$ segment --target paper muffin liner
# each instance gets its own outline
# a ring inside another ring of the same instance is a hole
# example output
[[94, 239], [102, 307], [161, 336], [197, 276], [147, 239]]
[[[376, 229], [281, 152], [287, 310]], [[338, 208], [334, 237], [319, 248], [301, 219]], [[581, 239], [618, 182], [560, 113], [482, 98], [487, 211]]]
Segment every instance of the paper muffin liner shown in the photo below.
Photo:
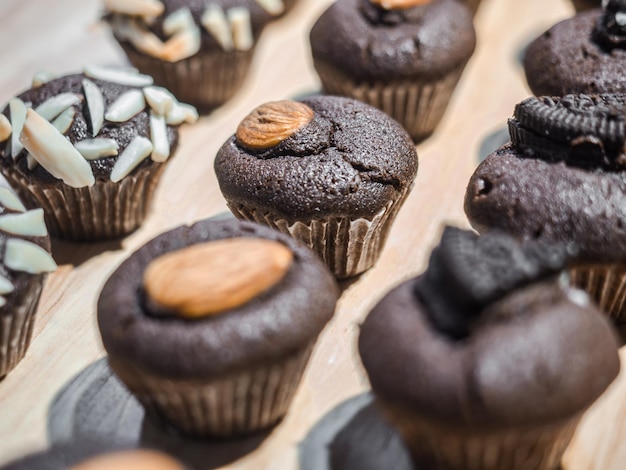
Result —
[[394, 201], [389, 201], [385, 207], [370, 219], [345, 216], [329, 217], [321, 220], [317, 219], [306, 222], [295, 221], [291, 223], [278, 215], [239, 204], [228, 202], [229, 209], [238, 218], [267, 225], [293, 237], [315, 251], [326, 264], [337, 278], [342, 279], [357, 275], [367, 270], [373, 266], [379, 257], [392, 224], [402, 204], [410, 192], [410, 187], [401, 197]]
[[361, 82], [355, 81], [335, 68], [319, 61], [315, 61], [314, 65], [321, 80], [325, 93], [345, 96], [357, 99], [381, 110], [399, 122], [417, 143], [431, 135], [443, 117], [449, 101], [465, 67], [465, 64], [452, 70], [446, 75], [438, 80], [428, 81], [415, 80], [411, 81], [373, 82]]
[[581, 265], [570, 268], [569, 273], [572, 285], [586, 291], [596, 305], [616, 323], [626, 323], [626, 264], [610, 263], [611, 264], [589, 265]]
[[150, 75], [154, 78], [156, 84], [165, 87], [176, 96], [179, 101], [194, 105], [200, 110], [206, 112], [222, 105], [234, 95], [242, 85], [248, 73], [253, 59], [254, 47], [247, 51], [226, 52], [218, 51], [208, 53], [201, 52], [189, 58], [174, 63], [165, 61], [139, 53], [131, 46], [121, 41], [122, 47], [133, 65], [143, 73]]
[[61, 182], [44, 186], [28, 180], [14, 167], [5, 167], [3, 174], [28, 208], [43, 208], [45, 215], [45, 221], [51, 236], [74, 241], [99, 241], [120, 238], [136, 230], [146, 217], [155, 189], [165, 166], [165, 164], [154, 164], [138, 169], [117, 183], [98, 179], [92, 187], [74, 188]]
[[213, 380], [172, 380], [155, 376], [136, 368], [109, 358], [111, 367], [149, 413], [190, 436], [230, 437], [252, 433], [270, 428], [284, 417], [297, 389], [314, 345], [314, 341], [288, 358], [263, 366], [256, 366]]
[[41, 279], [32, 278], [24, 292], [11, 294], [22, 296], [22, 303], [6, 315], [0, 314], [0, 379], [9, 373], [18, 363], [24, 356], [29, 346], [31, 341], [36, 311], [40, 296], [42, 291], [44, 276], [39, 276]]
[[562, 457], [573, 436], [580, 419], [580, 415], [553, 425], [511, 430], [502, 430], [490, 432], [464, 431], [449, 427], [442, 426], [422, 420], [410, 413], [404, 413], [397, 409], [392, 415], [388, 415], [398, 430], [409, 450], [416, 466], [420, 468], [453, 468], [457, 470], [555, 470], [559, 469]]

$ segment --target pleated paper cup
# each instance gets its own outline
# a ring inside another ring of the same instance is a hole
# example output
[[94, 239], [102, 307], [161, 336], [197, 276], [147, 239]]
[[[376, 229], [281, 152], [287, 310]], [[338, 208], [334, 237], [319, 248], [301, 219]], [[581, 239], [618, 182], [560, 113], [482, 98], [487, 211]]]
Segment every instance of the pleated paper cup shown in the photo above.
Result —
[[304, 348], [287, 358], [264, 365], [256, 365], [229, 375], [212, 379], [182, 380], [155, 376], [129, 364], [109, 358], [109, 365], [130, 391], [140, 402], [149, 414], [190, 436], [207, 437], [231, 437], [245, 435], [268, 429], [284, 417], [296, 392], [313, 348], [313, 341]]
[[191, 104], [203, 112], [208, 112], [220, 106], [230, 99], [241, 87], [249, 71], [254, 53], [254, 47], [247, 51], [224, 52], [224, 51], [201, 52], [189, 58], [172, 63], [155, 58], [139, 53], [131, 46], [121, 41], [121, 45], [132, 64], [141, 72], [154, 78], [156, 84], [164, 87], [174, 94], [179, 101]]
[[0, 314], [0, 379], [7, 375], [19, 362], [25, 355], [31, 341], [37, 306], [39, 301], [45, 276], [37, 276], [41, 279], [34, 277], [29, 282], [29, 286], [19, 295], [22, 295], [22, 303], [6, 314]]
[[154, 192], [165, 166], [164, 164], [151, 163], [150, 165], [137, 169], [117, 183], [98, 179], [92, 187], [74, 188], [62, 183], [50, 185], [38, 184], [27, 179], [16, 169], [10, 166], [4, 168], [4, 176], [17, 193], [27, 208], [43, 208], [47, 227], [51, 236], [71, 241], [102, 241], [120, 238], [136, 230], [141, 224], [147, 215]]
[[420, 142], [432, 134], [441, 120], [456, 86], [465, 67], [465, 64], [452, 70], [442, 78], [430, 81], [424, 80], [412, 80], [384, 82], [367, 82], [355, 81], [335, 68], [316, 59], [314, 66], [321, 80], [325, 92], [329, 94], [345, 96], [357, 99], [381, 110], [399, 122], [410, 135], [415, 142]]
[[605, 264], [590, 264], [580, 265], [570, 268], [569, 272], [572, 285], [586, 291], [591, 298], [598, 306], [614, 323], [621, 324], [626, 323], [626, 264], [614, 263], [609, 263]]

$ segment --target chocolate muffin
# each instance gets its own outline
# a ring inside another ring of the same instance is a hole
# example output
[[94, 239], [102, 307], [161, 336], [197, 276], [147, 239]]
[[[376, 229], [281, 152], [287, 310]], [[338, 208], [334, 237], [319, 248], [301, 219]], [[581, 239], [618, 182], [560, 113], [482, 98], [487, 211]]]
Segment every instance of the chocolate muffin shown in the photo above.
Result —
[[316, 22], [311, 31], [310, 36], [314, 67], [319, 75], [326, 93], [346, 96], [358, 99], [382, 110], [402, 124], [415, 141], [420, 141], [432, 134], [442, 117], [452, 94], [475, 47], [476, 40], [471, 15], [466, 6], [455, 0], [419, 0], [399, 1], [367, 0], [339, 0], [331, 5]]
[[548, 242], [572, 243], [579, 248], [571, 271], [573, 281], [577, 286], [585, 288], [602, 309], [620, 323], [626, 321], [626, 167], [624, 123], [626, 97], [622, 95], [568, 95], [562, 98], [529, 98], [516, 106], [514, 118], [508, 121], [511, 142], [488, 156], [471, 177], [465, 199], [465, 211], [473, 227], [482, 233], [498, 228], [524, 240], [536, 239]]
[[369, 269], [377, 260], [394, 218], [413, 185], [418, 165], [416, 152], [409, 136], [396, 122], [381, 112], [359, 101], [338, 97], [316, 97], [299, 102], [283, 101], [263, 104], [242, 121], [235, 134], [221, 148], [215, 160], [215, 169], [221, 190], [232, 212], [239, 218], [266, 224], [296, 238], [312, 248], [326, 263], [338, 278], [350, 277]]
[[339, 293], [336, 283], [329, 271], [310, 250], [280, 232], [250, 222], [205, 220], [190, 226], [179, 227], [150, 241], [122, 263], [105, 284], [98, 302], [98, 323], [111, 368], [151, 414], [189, 435], [226, 437], [251, 433], [274, 426], [284, 416], [296, 390], [317, 337], [333, 314]]
[[24, 356], [31, 341], [35, 316], [46, 275], [57, 267], [50, 254], [50, 243], [42, 209], [27, 210], [15, 195], [5, 187], [0, 187], [0, 380], [8, 374]]
[[471, 232], [446, 227], [439, 246], [432, 252], [427, 272], [392, 289], [373, 309], [362, 326], [359, 338], [359, 351], [381, 411], [402, 436], [410, 450], [417, 468], [540, 470], [555, 470], [583, 412], [606, 390], [619, 372], [619, 360], [615, 338], [606, 320], [591, 303], [584, 292], [571, 288], [558, 273], [568, 257], [567, 247], [532, 242], [522, 245], [503, 233], [492, 232], [480, 237]]
[[[283, 0], [213, 0], [209, 1], [189, 0], [145, 0], [138, 2], [124, 2], [117, 0], [103, 0], [106, 11], [104, 18], [110, 25], [114, 36], [132, 63], [142, 72], [154, 77], [156, 83], [169, 89], [181, 100], [193, 104], [203, 111], [209, 111], [221, 105], [234, 95], [241, 86], [249, 70], [257, 41], [266, 25], [273, 19], [285, 11]], [[293, 0], [286, 2], [290, 7]]]
[[135, 230], [145, 218], [155, 189], [167, 161], [176, 151], [178, 140], [177, 126], [184, 122], [194, 122], [198, 115], [193, 107], [180, 103], [166, 90], [152, 85], [152, 78], [132, 71], [86, 66], [84, 73], [66, 76], [45, 82], [36, 81], [31, 89], [11, 100], [2, 113], [10, 135], [5, 137], [6, 145], [0, 146], [0, 165], [3, 174], [29, 208], [43, 207], [48, 228], [53, 236], [70, 240], [91, 241], [119, 238]]
[[529, 87], [536, 96], [561, 96], [572, 93], [626, 93], [626, 24], [622, 19], [626, 13], [626, 3], [622, 0], [609, 0], [603, 10], [597, 9], [579, 14], [555, 25], [532, 42], [527, 48], [524, 59], [524, 69]]

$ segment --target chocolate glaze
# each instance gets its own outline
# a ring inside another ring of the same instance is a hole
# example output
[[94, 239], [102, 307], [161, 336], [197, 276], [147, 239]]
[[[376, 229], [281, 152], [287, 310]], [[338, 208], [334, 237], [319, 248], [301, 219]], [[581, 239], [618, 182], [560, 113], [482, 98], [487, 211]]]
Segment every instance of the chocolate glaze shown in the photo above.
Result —
[[[316, 338], [333, 313], [339, 292], [336, 282], [328, 270], [314, 254], [291, 238], [267, 227], [247, 222], [205, 220], [190, 226], [183, 226], [161, 235], [146, 244], [127, 259], [112, 275], [103, 288], [98, 303], [98, 321], [105, 348], [112, 359], [129, 362], [150, 373], [170, 378], [191, 379], [198, 377], [217, 376], [277, 359], [286, 358]], [[292, 266], [280, 283], [243, 305], [227, 312], [195, 320], [188, 320], [173, 317], [161, 318], [149, 315], [144, 306], [142, 280], [144, 270], [155, 257], [200, 242], [243, 236], [264, 238], [281, 242], [293, 250], [294, 258]]]
[[527, 49], [524, 60], [524, 66], [527, 82], [534, 95], [561, 96], [570, 93], [626, 93], [625, 69], [626, 63], [626, 49], [618, 48], [608, 50], [598, 41], [595, 33], [597, 25], [603, 14], [602, 10], [597, 9], [581, 13], [570, 19], [565, 20], [555, 25], [532, 42]]
[[277, 146], [262, 152], [253, 152], [238, 145], [235, 136], [231, 137], [220, 150], [215, 160], [215, 169], [222, 193], [229, 202], [251, 204], [260, 209], [279, 214], [289, 220], [320, 218], [330, 214], [351, 215], [358, 217], [374, 216], [392, 199], [396, 199], [411, 186], [417, 171], [417, 155], [410, 137], [396, 122], [380, 111], [352, 99], [336, 97], [317, 97], [302, 101], [315, 111], [313, 120]]
[[445, 76], [450, 70], [462, 66], [473, 53], [476, 41], [471, 14], [466, 6], [455, 0], [440, 0], [407, 9], [386, 11], [371, 4], [369, 0], [339, 0], [329, 7], [312, 28], [310, 38], [314, 61], [323, 62], [359, 80], [370, 81], [412, 78], [416, 76], [433, 80]]
[[[75, 74], [62, 77], [51, 81], [37, 88], [33, 88], [22, 93], [17, 97], [26, 103], [31, 103], [33, 109], [53, 96], [63, 93], [74, 93], [83, 96], [83, 100], [78, 104], [74, 106], [76, 112], [73, 124], [65, 134], [72, 144], [84, 140], [93, 138], [90, 121], [88, 105], [83, 93], [82, 80], [87, 78], [96, 84], [100, 89], [103, 95], [105, 104], [105, 110], [123, 93], [134, 88], [127, 86], [86, 77], [82, 74]], [[149, 119], [149, 105], [145, 109], [127, 122], [119, 123], [110, 122], [105, 119], [102, 128], [96, 137], [114, 139], [119, 145], [118, 156], [107, 157], [95, 160], [89, 162], [96, 179], [109, 180], [111, 171], [124, 149], [138, 135], [150, 138]], [[39, 164], [34, 170], [28, 170], [26, 158], [27, 150], [22, 150], [15, 162], [10, 155], [10, 138], [6, 145], [0, 145], [0, 164], [4, 167], [15, 165], [24, 177], [39, 185], [53, 185], [63, 183], [51, 175]], [[171, 155], [175, 152], [178, 142], [178, 133], [175, 126], [167, 126]], [[134, 171], [160, 164], [146, 158]], [[3, 111], [6, 116], [11, 116], [7, 105]]]

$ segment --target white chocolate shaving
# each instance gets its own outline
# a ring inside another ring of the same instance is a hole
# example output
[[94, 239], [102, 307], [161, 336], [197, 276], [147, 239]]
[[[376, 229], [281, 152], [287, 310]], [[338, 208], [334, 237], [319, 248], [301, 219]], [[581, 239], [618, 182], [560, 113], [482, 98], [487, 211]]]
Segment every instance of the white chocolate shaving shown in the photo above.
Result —
[[14, 193], [10, 190], [4, 187], [0, 187], [0, 204], [8, 209], [15, 211], [23, 212], [27, 211], [25, 207]]
[[0, 295], [3, 295], [8, 294], [14, 291], [14, 286], [9, 279], [5, 278], [4, 276], [0, 276]]
[[111, 122], [126, 122], [145, 109], [146, 105], [142, 90], [132, 89], [120, 95], [110, 106], [105, 115], [105, 119]]
[[160, 87], [152, 86], [143, 88], [144, 97], [146, 101], [152, 109], [152, 110], [161, 115], [166, 115], [173, 107], [177, 100], [167, 89]]
[[38, 163], [36, 159], [29, 153], [26, 156], [27, 164], [27, 168], [32, 171], [34, 169], [38, 166]]
[[78, 103], [82, 100], [82, 96], [74, 93], [61, 93], [61, 94], [51, 97], [35, 108], [35, 111], [46, 120], [51, 121], [54, 119], [70, 107]]
[[188, 7], [184, 7], [170, 14], [163, 22], [163, 31], [167, 36], [171, 36], [181, 31], [194, 29], [196, 26], [191, 12]]
[[163, 42], [154, 34], [139, 24], [136, 20], [123, 17], [116, 17], [112, 24], [113, 32], [120, 41], [129, 41], [138, 51], [154, 57], [159, 57], [164, 46]]
[[5, 265], [10, 269], [16, 271], [21, 271], [33, 274], [37, 274], [45, 272], [51, 272], [56, 270], [57, 266], [55, 262], [48, 252], [39, 246], [30, 242], [18, 239], [9, 239], [6, 244], [5, 257]]
[[215, 4], [211, 4], [206, 9], [201, 19], [202, 24], [209, 34], [211, 34], [222, 47], [226, 51], [232, 51], [234, 48], [232, 35], [230, 25], [222, 8]]
[[29, 108], [23, 129], [20, 136], [20, 140], [24, 146], [41, 165], [53, 176], [64, 181], [68, 185], [77, 188], [95, 185], [95, 179], [90, 165], [66, 138], [51, 124], [33, 110]]
[[118, 182], [132, 172], [132, 170], [151, 154], [153, 147], [151, 142], [147, 138], [140, 136], [136, 136], [122, 153], [113, 168], [110, 176], [111, 182]]
[[284, 4], [282, 0], [256, 0], [257, 3], [271, 15], [275, 15], [274, 16], [282, 14], [284, 10]]
[[140, 74], [133, 70], [123, 69], [114, 69], [97, 66], [88, 66], [84, 68], [84, 74], [91, 78], [129, 86], [142, 87], [152, 85], [153, 81], [151, 76]]
[[0, 115], [0, 142], [4, 142], [5, 141], [11, 136], [12, 130], [11, 124], [9, 120], [5, 115], [1, 114]]
[[9, 105], [12, 128], [13, 130], [11, 140], [11, 155], [14, 160], [23, 149], [23, 145], [21, 143], [19, 138], [26, 118], [27, 107], [21, 99], [17, 98], [14, 98], [9, 101]]
[[47, 229], [44, 220], [44, 214], [43, 209], [35, 209], [24, 213], [12, 214], [8, 214], [0, 216], [0, 230], [16, 235], [32, 237], [39, 237], [47, 235]]
[[171, 125], [178, 125], [184, 122], [189, 123], [193, 123], [197, 121], [199, 117], [198, 113], [195, 107], [184, 103], [175, 102], [172, 108], [166, 116], [166, 124]]
[[0, 308], [5, 306], [7, 302], [5, 297], [0, 296]]
[[167, 129], [164, 116], [151, 111], [150, 116], [150, 125], [151, 141], [153, 146], [153, 150], [151, 156], [152, 160], [156, 162], [164, 162], [170, 157], [170, 147], [167, 133]]
[[228, 10], [227, 15], [231, 27], [235, 49], [239, 51], [246, 51], [251, 49], [254, 43], [250, 14], [249, 10], [243, 7], [235, 7]]
[[123, 14], [131, 16], [141, 16], [154, 17], [162, 14], [164, 7], [163, 3], [157, 0], [104, 0], [104, 5], [107, 10], [111, 12]]
[[102, 127], [104, 119], [104, 111], [105, 107], [104, 98], [100, 89], [95, 83], [85, 78], [82, 82], [83, 90], [89, 111], [90, 121], [92, 132], [92, 136], [96, 136], [98, 134]]
[[53, 126], [63, 134], [65, 134], [71, 127], [74, 121], [76, 111], [74, 107], [69, 107], [64, 111], [52, 122]]
[[41, 70], [36, 73], [33, 77], [32, 82], [32, 87], [37, 88], [45, 84], [56, 77], [56, 74], [48, 70]]
[[187, 29], [179, 32], [167, 41], [164, 45], [160, 53], [159, 58], [166, 61], [175, 62], [192, 56], [199, 51], [201, 43], [201, 36], [200, 29], [194, 25], [193, 29]]
[[86, 140], [75, 143], [75, 147], [86, 160], [94, 160], [106, 157], [117, 155], [119, 147], [116, 141], [110, 138], [98, 138], [94, 139]]

